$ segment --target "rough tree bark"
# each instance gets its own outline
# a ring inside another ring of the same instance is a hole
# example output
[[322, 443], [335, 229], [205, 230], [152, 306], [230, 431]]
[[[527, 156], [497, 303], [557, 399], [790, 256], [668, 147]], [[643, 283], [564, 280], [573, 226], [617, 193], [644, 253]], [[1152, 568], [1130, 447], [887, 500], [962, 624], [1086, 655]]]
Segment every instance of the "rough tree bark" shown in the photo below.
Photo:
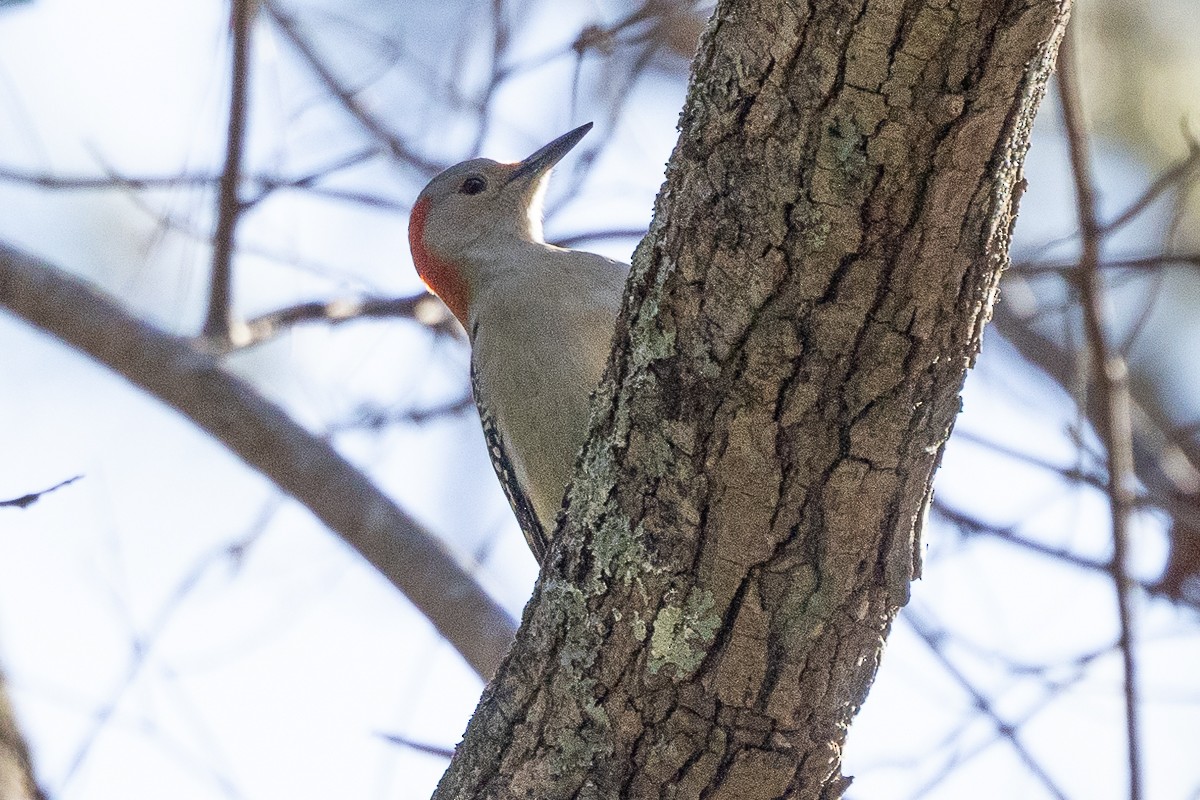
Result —
[[921, 515], [1006, 259], [1029, 132], [1062, 32], [1070, 0], [937, 0], [793, 3], [782, 0], [721, 0], [700, 45], [680, 131], [651, 231], [636, 253], [626, 308], [563, 524], [513, 650], [486, 692], [435, 798], [834, 798], [845, 790], [839, 750], [874, 675], [889, 626], [919, 568]]

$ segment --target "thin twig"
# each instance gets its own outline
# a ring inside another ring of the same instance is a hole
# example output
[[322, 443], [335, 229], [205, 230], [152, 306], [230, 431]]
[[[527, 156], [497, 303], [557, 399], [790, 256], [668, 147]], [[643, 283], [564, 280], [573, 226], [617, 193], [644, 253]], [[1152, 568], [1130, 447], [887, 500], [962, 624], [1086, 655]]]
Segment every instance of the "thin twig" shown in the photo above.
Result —
[[955, 442], [966, 442], [986, 448], [990, 452], [1051, 472], [1066, 481], [1083, 483], [1102, 490], [1106, 489], [1107, 481], [1104, 477], [1086, 469], [1078, 467], [1068, 467], [1057, 464], [1051, 460], [1042, 458], [1018, 448], [975, 433], [969, 430], [955, 430], [953, 436]]
[[453, 748], [449, 748], [441, 747], [424, 743], [395, 734], [377, 733], [377, 736], [391, 743], [403, 746], [412, 750], [445, 759], [449, 759], [453, 757], [454, 752]]
[[0, 508], [9, 507], [13, 507], [23, 509], [32, 505], [46, 495], [71, 484], [81, 479], [83, 475], [78, 475], [62, 481], [48, 488], [38, 491], [32, 492], [16, 498], [0, 501]]
[[[1163, 471], [1162, 455], [1166, 446], [1171, 443], [1178, 447], [1189, 468], [1200, 471], [1200, 443], [1190, 438], [1174, 439], [1169, 435], [1175, 426], [1174, 420], [1162, 406], [1153, 386], [1143, 380], [1130, 383], [1132, 417], [1134, 428], [1134, 453], [1137, 476], [1156, 496], [1169, 496], [1178, 490], [1177, 484]], [[1036, 365], [1067, 392], [1077, 392], [1078, 386], [1074, 368], [1078, 358], [1076, 351], [1061, 344], [1059, 340], [1049, 335], [1031, 319], [1023, 317], [1015, 311], [1012, 304], [999, 303], [995, 306], [992, 323], [1025, 359]], [[1086, 410], [1095, 428], [1099, 429], [1102, 415], [1096, 391], [1087, 394]], [[1062, 313], [1056, 309], [1053, 314]]]
[[472, 155], [480, 153], [488, 134], [491, 118], [488, 111], [497, 91], [507, 76], [503, 62], [505, 58], [510, 38], [510, 29], [505, 16], [504, 0], [491, 0], [491, 13], [492, 37], [490, 59], [490, 76], [475, 103], [479, 110], [480, 123], [471, 150]]
[[[1121, 258], [1103, 261], [1096, 266], [1100, 269], [1113, 269], [1142, 270], [1152, 272], [1160, 271], [1166, 266], [1179, 265], [1200, 267], [1200, 253], [1162, 253], [1150, 256]], [[1012, 265], [1008, 270], [1026, 275], [1071, 273], [1079, 270], [1078, 262], [1025, 262]]]
[[1139, 281], [1139, 296], [1136, 301], [1141, 305], [1131, 324], [1120, 342], [1116, 347], [1117, 352], [1123, 357], [1130, 353], [1151, 321], [1155, 307], [1162, 296], [1162, 292], [1166, 276], [1165, 271], [1152, 271], [1145, 280]]
[[231, 83], [225, 161], [218, 194], [217, 221], [214, 236], [209, 301], [203, 333], [212, 340], [227, 339], [230, 333], [232, 266], [237, 222], [242, 210], [239, 193], [246, 126], [251, 29], [254, 17], [254, 4], [249, 0], [232, 0], [231, 15], [232, 50]]
[[[955, 528], [964, 536], [990, 536], [1018, 547], [1081, 569], [1110, 573], [1110, 565], [1105, 562], [1094, 560], [1065, 549], [1060, 548], [1032, 539], [1027, 538], [1017, 533], [1018, 524], [1006, 525], [998, 525], [985, 522], [954, 508], [935, 498], [931, 506], [931, 513], [938, 519]], [[1141, 587], [1148, 591], [1154, 591], [1153, 586], [1142, 582]]]
[[1191, 139], [1188, 143], [1188, 154], [1184, 159], [1168, 168], [1137, 198], [1122, 212], [1116, 217], [1100, 227], [1100, 232], [1106, 235], [1115, 232], [1138, 216], [1163, 194], [1177, 185], [1182, 185], [1200, 165], [1200, 144]]
[[408, 297], [392, 298], [365, 297], [303, 303], [272, 311], [249, 320], [234, 331], [229, 343], [229, 350], [258, 345], [270, 340], [297, 324], [314, 322], [334, 325], [354, 320], [372, 318], [404, 318], [416, 320], [438, 333], [456, 335], [460, 330], [452, 316], [433, 295], [424, 292]]
[[474, 396], [468, 390], [458, 398], [432, 407], [404, 409], [383, 409], [365, 406], [358, 409], [353, 419], [343, 422], [331, 424], [326, 431], [331, 434], [338, 434], [360, 430], [378, 430], [388, 425], [405, 424], [422, 425], [436, 419], [463, 414], [475, 410]]
[[1108, 343], [1104, 315], [1104, 291], [1098, 266], [1102, 233], [1097, 217], [1089, 163], [1087, 134], [1084, 128], [1076, 70], [1074, 29], [1072, 24], [1063, 39], [1058, 62], [1058, 85], [1075, 186], [1082, 250], [1077, 280], [1100, 408], [1099, 433], [1106, 446], [1109, 485], [1108, 490], [1113, 532], [1112, 575], [1116, 590], [1120, 632], [1120, 649], [1123, 655], [1127, 750], [1130, 800], [1140, 800], [1142, 795], [1134, 648], [1134, 628], [1131, 581], [1127, 573], [1131, 514], [1134, 502], [1132, 483], [1134, 474], [1130, 401], [1126, 362]]
[[[327, 280], [334, 280], [343, 285], [348, 284], [359, 286], [365, 291], [372, 288], [360, 277], [348, 274], [340, 267], [290, 253], [284, 253], [262, 244], [242, 241], [237, 248], [240, 254], [257, 256]], [[162, 212], [131, 188], [127, 198], [141, 211], [154, 221], [159, 228], [179, 233], [193, 240], [206, 243], [210, 241], [209, 233], [201, 228], [190, 218]], [[120, 177], [114, 174], [113, 179], [120, 182]], [[229, 346], [227, 341], [222, 346]]]
[[117, 681], [105, 703], [91, 715], [90, 726], [79, 738], [61, 780], [60, 789], [65, 790], [87, 759], [100, 735], [116, 715], [122, 703], [143, 673], [168, 628], [205, 577], [217, 566], [231, 561], [235, 563], [243, 559], [247, 550], [260, 539], [282, 504], [282, 495], [275, 495], [270, 499], [248, 531], [236, 541], [223, 543], [215, 547], [206, 555], [196, 560], [159, 607], [153, 619], [141, 630], [133, 630], [129, 659], [124, 673]]
[[610, 240], [639, 240], [646, 235], [647, 230], [644, 226], [639, 228], [587, 231], [554, 238], [550, 243], [556, 246], [567, 248], [572, 248], [582, 243]]
[[180, 186], [208, 186], [220, 182], [220, 175], [204, 173], [183, 173], [176, 175], [163, 175], [114, 177], [110, 175], [55, 175], [8, 166], [0, 166], [0, 180], [51, 190], [81, 191], [122, 189], [147, 190], [168, 189]]
[[261, 7], [326, 89], [339, 101], [349, 114], [395, 158], [414, 167], [427, 176], [432, 176], [444, 167], [415, 154], [396, 136], [364, 108], [352, 91], [346, 89], [319, 57], [310, 43], [302, 36], [294, 19], [284, 13], [270, 0], [263, 0]]
[[[1188, 138], [1188, 154], [1185, 158], [1169, 167], [1140, 195], [1110, 221], [1099, 226], [1098, 231], [1105, 236], [1113, 234], [1140, 216], [1163, 194], [1178, 185], [1186, 187], [1185, 181], [1200, 167], [1200, 143]], [[1029, 262], [1036, 263], [1042, 254], [1074, 240], [1078, 234], [1073, 233], [1052, 239], [1038, 246], [1030, 256]]]
[[[134, 176], [119, 174], [109, 168], [107, 175], [56, 175], [0, 165], [0, 181], [29, 185], [48, 190], [78, 191], [109, 190], [151, 191], [184, 187], [209, 187], [220, 183], [223, 175], [210, 173], [181, 173], [173, 175], [148, 175]], [[376, 150], [372, 149], [346, 155], [327, 165], [298, 176], [287, 176], [268, 174], [242, 174], [242, 182], [257, 189], [259, 195], [242, 203], [244, 208], [261, 201], [271, 193], [287, 190], [300, 190], [326, 198], [408, 213], [410, 205], [399, 200], [368, 193], [318, 185], [320, 181], [336, 172], [356, 165], [376, 155]]]
[[[243, 206], [247, 208], [261, 202], [274, 192], [283, 189], [311, 189], [320, 181], [332, 174], [358, 165], [375, 157], [377, 152], [372, 148], [359, 150], [341, 157], [327, 165], [311, 170], [304, 174], [284, 181], [277, 181], [271, 182], [259, 181], [262, 185], [262, 190], [260, 196], [244, 201]], [[405, 205], [404, 210], [409, 210]]]
[[989, 698], [983, 694], [946, 654], [940, 644], [945, 633], [932, 630], [916, 613], [909, 613], [904, 617], [917, 634], [926, 644], [929, 650], [945, 671], [969, 696], [975, 708], [991, 721], [997, 734], [1008, 742], [1018, 757], [1041, 783], [1049, 794], [1059, 800], [1066, 800], [1067, 796], [1019, 739], [1017, 735], [1018, 725], [1010, 722], [1000, 715]]

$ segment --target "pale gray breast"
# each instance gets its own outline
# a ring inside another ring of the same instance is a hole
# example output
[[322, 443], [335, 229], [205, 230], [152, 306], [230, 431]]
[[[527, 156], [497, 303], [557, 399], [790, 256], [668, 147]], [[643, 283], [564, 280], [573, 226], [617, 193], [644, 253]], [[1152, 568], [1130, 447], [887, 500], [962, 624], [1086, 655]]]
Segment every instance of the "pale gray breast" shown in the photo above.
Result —
[[596, 255], [598, 271], [586, 271], [582, 274], [559, 273], [556, 280], [526, 281], [517, 276], [490, 286], [485, 300], [474, 307], [472, 362], [481, 403], [486, 404], [502, 434], [506, 453], [517, 477], [548, 534], [552, 532], [565, 487], [586, 434], [591, 393], [597, 385], [611, 346], [611, 338], [624, 280], [624, 268]]

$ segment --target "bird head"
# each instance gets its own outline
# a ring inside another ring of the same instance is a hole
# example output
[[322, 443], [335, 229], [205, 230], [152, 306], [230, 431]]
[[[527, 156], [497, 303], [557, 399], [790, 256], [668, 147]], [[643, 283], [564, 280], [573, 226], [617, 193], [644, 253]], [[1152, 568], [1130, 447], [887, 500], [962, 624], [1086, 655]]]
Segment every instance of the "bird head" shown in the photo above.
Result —
[[548, 176], [553, 166], [587, 134], [593, 123], [587, 123], [559, 137], [523, 160], [515, 163], [502, 163], [482, 158], [465, 161], [447, 169], [432, 179], [418, 196], [410, 214], [409, 242], [417, 272], [429, 288], [441, 298], [464, 326], [468, 327], [468, 308], [479, 277], [475, 267], [479, 254], [500, 250], [515, 241], [542, 242], [542, 201]]

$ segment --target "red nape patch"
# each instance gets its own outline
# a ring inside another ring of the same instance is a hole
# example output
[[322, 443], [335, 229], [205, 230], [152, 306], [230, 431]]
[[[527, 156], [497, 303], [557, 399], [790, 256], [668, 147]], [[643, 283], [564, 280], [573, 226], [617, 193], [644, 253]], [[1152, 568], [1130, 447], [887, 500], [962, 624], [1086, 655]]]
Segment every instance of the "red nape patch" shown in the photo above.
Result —
[[427, 287], [440, 298], [458, 319], [464, 328], [468, 328], [469, 289], [458, 268], [449, 262], [439, 259], [428, 250], [424, 243], [424, 230], [429, 207], [429, 198], [422, 198], [413, 207], [410, 214], [409, 231], [410, 248], [416, 270]]

